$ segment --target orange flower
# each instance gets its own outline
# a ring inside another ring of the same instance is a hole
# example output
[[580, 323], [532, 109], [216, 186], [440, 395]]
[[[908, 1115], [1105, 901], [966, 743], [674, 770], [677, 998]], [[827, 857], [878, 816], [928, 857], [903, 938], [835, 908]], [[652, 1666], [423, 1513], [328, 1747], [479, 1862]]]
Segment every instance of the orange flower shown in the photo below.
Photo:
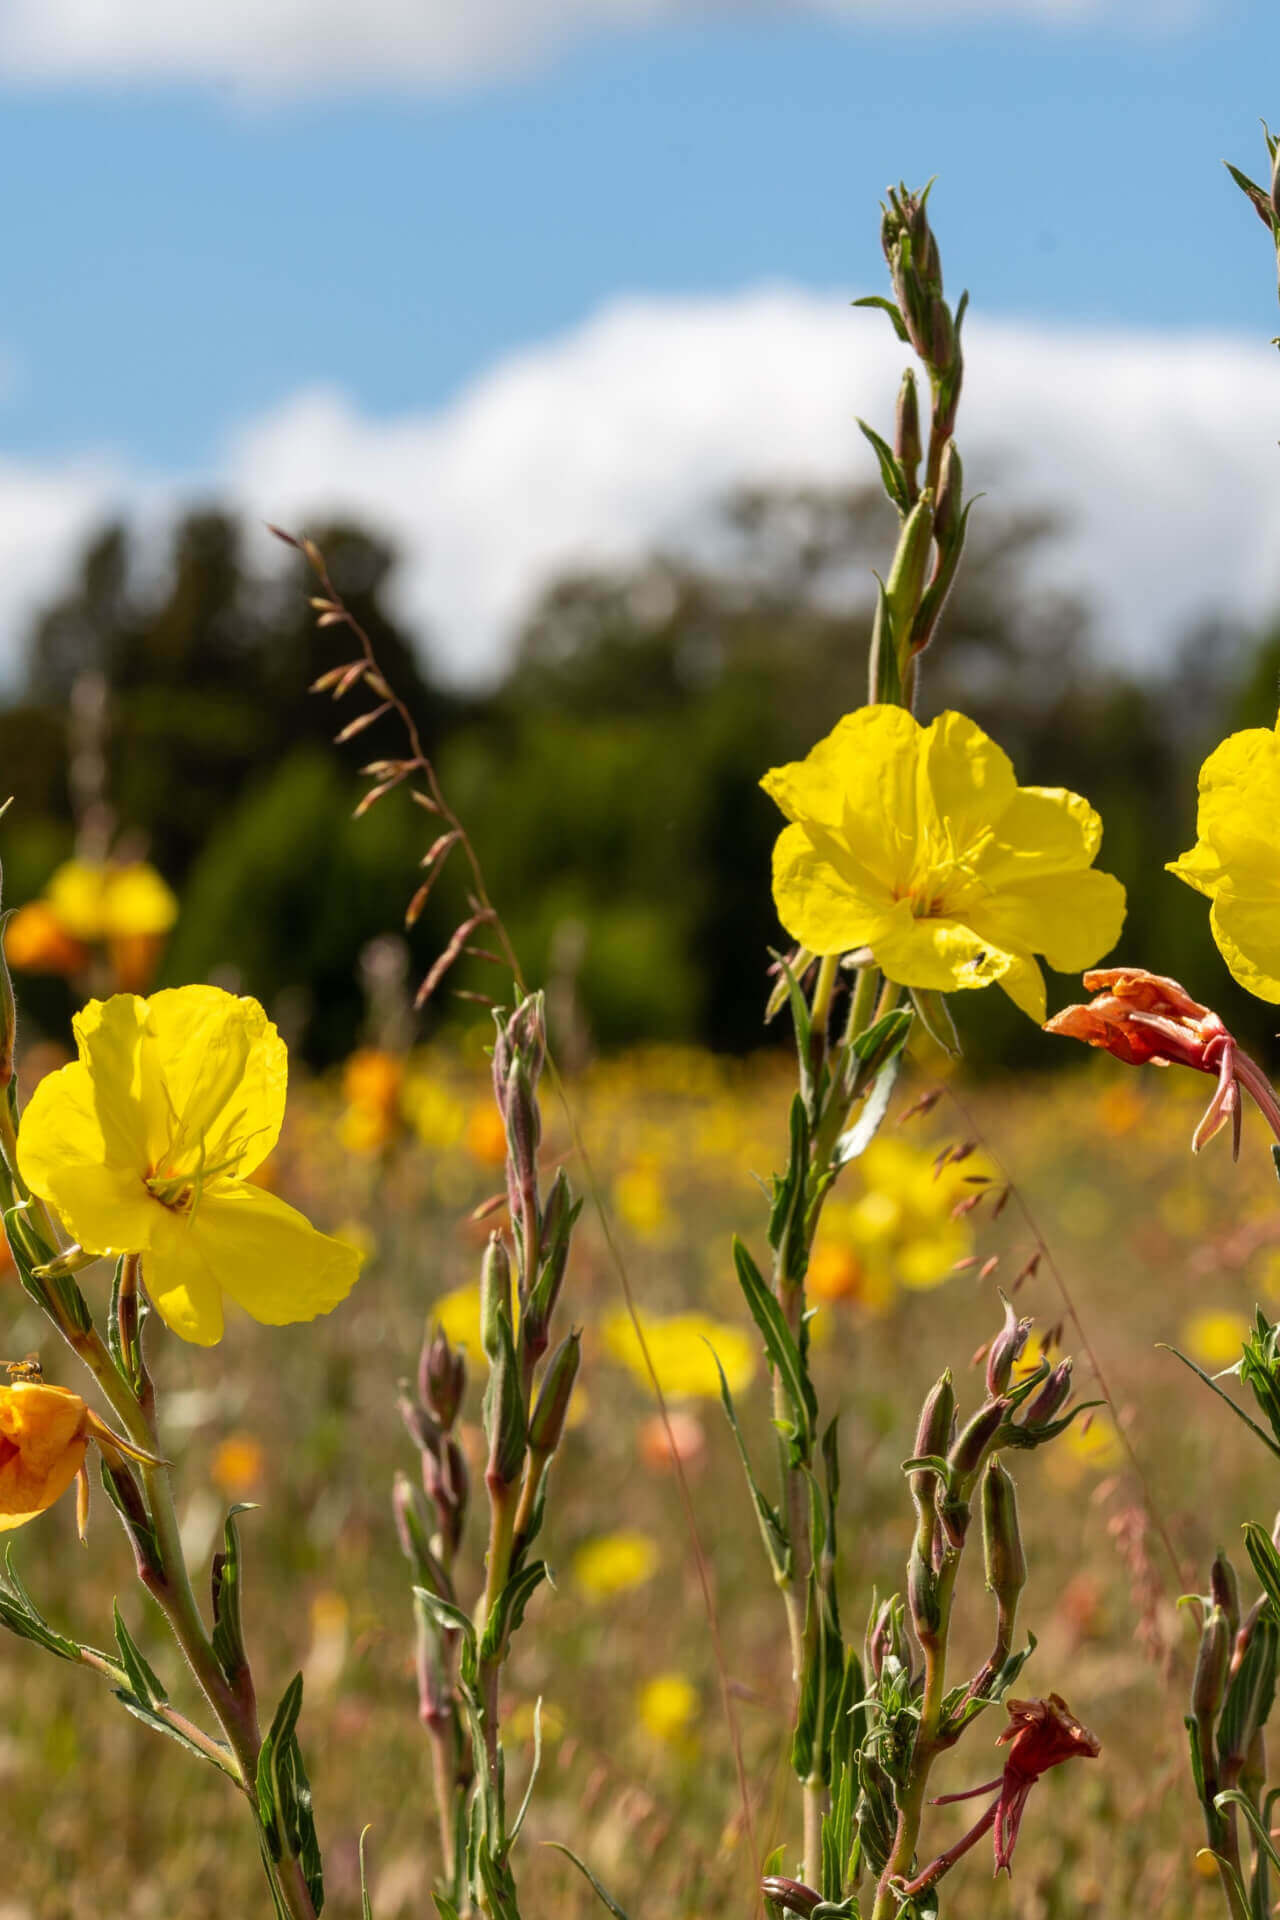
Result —
[[86, 968], [91, 958], [89, 947], [66, 931], [54, 911], [46, 902], [37, 900], [17, 910], [9, 922], [5, 935], [5, 954], [11, 966], [20, 971], [74, 976]]
[[0, 1531], [16, 1528], [42, 1513], [66, 1492], [83, 1465], [89, 1434], [88, 1408], [82, 1398], [67, 1389], [33, 1380], [0, 1386]]
[[1046, 1023], [1046, 1031], [1075, 1038], [1107, 1051], [1127, 1064], [1183, 1065], [1215, 1076], [1219, 1084], [1193, 1136], [1192, 1149], [1195, 1153], [1229, 1121], [1232, 1125], [1234, 1155], [1239, 1155], [1241, 1121], [1240, 1088], [1248, 1092], [1280, 1141], [1280, 1103], [1260, 1067], [1242, 1052], [1218, 1015], [1195, 1001], [1177, 981], [1136, 968], [1092, 970], [1083, 974], [1084, 987], [1095, 997], [1088, 1003], [1069, 1006]]

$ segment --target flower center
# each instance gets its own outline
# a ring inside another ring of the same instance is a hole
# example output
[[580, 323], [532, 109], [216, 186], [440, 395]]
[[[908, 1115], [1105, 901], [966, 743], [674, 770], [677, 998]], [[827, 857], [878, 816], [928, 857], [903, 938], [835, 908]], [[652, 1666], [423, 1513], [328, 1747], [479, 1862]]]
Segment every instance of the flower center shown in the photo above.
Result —
[[197, 1195], [197, 1186], [188, 1176], [152, 1174], [147, 1176], [144, 1183], [150, 1195], [169, 1211], [184, 1216], [191, 1212]]
[[20, 1457], [21, 1450], [17, 1444], [7, 1436], [0, 1434], [0, 1473], [13, 1461]]

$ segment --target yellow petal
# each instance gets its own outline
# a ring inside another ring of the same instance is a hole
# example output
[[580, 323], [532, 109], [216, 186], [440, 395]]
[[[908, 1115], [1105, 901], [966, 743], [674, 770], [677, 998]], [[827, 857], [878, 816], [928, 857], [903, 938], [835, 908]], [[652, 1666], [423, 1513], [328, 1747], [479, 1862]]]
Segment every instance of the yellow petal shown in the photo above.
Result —
[[1280, 900], [1243, 898], [1225, 881], [1216, 892], [1209, 916], [1212, 934], [1234, 978], [1249, 992], [1267, 1002], [1280, 1003]]
[[1174, 861], [1166, 863], [1166, 870], [1203, 894], [1211, 897], [1224, 876], [1222, 863], [1209, 845], [1199, 840], [1194, 847]]
[[[790, 935], [815, 954], [841, 953], [872, 942], [892, 916], [896, 906], [888, 892], [876, 889], [876, 882], [839, 841], [824, 832], [797, 823], [784, 829], [775, 845], [773, 857], [773, 890], [779, 918]], [[902, 910], [909, 916], [909, 903], [902, 902]]]
[[1199, 773], [1198, 840], [1207, 845], [1238, 886], [1247, 878], [1271, 889], [1277, 888], [1274, 823], [1280, 815], [1280, 741], [1273, 730], [1253, 728], [1231, 735], [1207, 758]]
[[92, 1252], [141, 1251], [149, 1247], [158, 1209], [143, 1185], [141, 1167], [108, 1150], [92, 1079], [84, 1064], [74, 1063], [46, 1077], [37, 1087], [21, 1120], [18, 1147], [19, 1170], [31, 1190], [54, 1208], [77, 1243]]
[[244, 1177], [260, 1164], [275, 1145], [283, 1119], [287, 1079], [287, 1048], [257, 1001], [207, 986], [189, 986], [155, 993], [148, 999], [142, 1061], [142, 1093], [150, 1136], [163, 1124], [169, 1137], [168, 1171], [197, 1173], [200, 1168], [221, 1169], [233, 1177]]
[[1125, 888], [1112, 875], [1089, 868], [1081, 872], [1027, 879], [1010, 886], [972, 910], [970, 917], [974, 930], [1003, 947], [1042, 953], [1050, 966], [1060, 971], [1079, 972], [1099, 961], [1117, 942], [1125, 915]]
[[167, 1137], [162, 1131], [154, 1142], [150, 1139], [142, 1099], [143, 1071], [142, 1049], [149, 1003], [134, 995], [116, 995], [106, 1001], [91, 1000], [72, 1020], [81, 1065], [78, 1070], [89, 1076], [107, 1160], [145, 1174]]
[[790, 820], [815, 825], [839, 837], [864, 866], [877, 885], [890, 891], [908, 881], [917, 833], [917, 767], [924, 733], [912, 716], [899, 706], [871, 705], [846, 716], [803, 760], [770, 771], [760, 782]]
[[352, 1245], [319, 1232], [302, 1214], [265, 1190], [245, 1183], [210, 1188], [195, 1209], [189, 1233], [203, 1263], [219, 1287], [258, 1322], [275, 1326], [309, 1320], [332, 1309], [348, 1295], [358, 1276], [362, 1257]]
[[147, 1293], [164, 1322], [179, 1337], [193, 1344], [212, 1346], [221, 1339], [224, 1325], [221, 1289], [192, 1230], [192, 1220], [157, 1206], [161, 1221], [156, 1231], [154, 1249], [145, 1255], [141, 1268]]
[[923, 733], [918, 770], [917, 817], [927, 831], [929, 827], [960, 850], [979, 842], [1012, 803], [1018, 788], [1012, 764], [1004, 751], [967, 717], [957, 712], [945, 711]]
[[985, 885], [995, 888], [1017, 883], [1025, 877], [1065, 873], [1089, 866], [1099, 850], [1103, 828], [1099, 814], [1083, 797], [1063, 788], [1019, 787], [997, 822], [993, 841], [979, 853], [975, 866]]

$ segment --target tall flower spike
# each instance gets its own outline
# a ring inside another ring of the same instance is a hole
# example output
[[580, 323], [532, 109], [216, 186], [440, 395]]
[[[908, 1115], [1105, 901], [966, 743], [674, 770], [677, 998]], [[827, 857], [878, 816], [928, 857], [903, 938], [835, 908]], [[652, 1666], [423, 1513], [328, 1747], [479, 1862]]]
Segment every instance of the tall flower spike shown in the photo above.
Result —
[[1086, 971], [1082, 983], [1093, 997], [1088, 1003], [1069, 1006], [1046, 1023], [1046, 1031], [1078, 1039], [1109, 1052], [1129, 1065], [1183, 1065], [1214, 1076], [1218, 1085], [1192, 1137], [1192, 1152], [1198, 1152], [1229, 1121], [1232, 1127], [1234, 1157], [1239, 1157], [1242, 1109], [1241, 1090], [1248, 1093], [1280, 1141], [1280, 1101], [1262, 1069], [1242, 1051], [1218, 1015], [1195, 1001], [1178, 982], [1135, 967]]

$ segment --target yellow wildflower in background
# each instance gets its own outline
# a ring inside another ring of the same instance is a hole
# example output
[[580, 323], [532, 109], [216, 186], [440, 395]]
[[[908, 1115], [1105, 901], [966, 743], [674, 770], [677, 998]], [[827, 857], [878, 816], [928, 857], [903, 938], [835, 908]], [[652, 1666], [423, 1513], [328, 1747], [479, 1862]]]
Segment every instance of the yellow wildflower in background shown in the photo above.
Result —
[[689, 1732], [701, 1709], [698, 1691], [685, 1676], [677, 1672], [667, 1672], [655, 1676], [642, 1685], [638, 1693], [636, 1708], [638, 1720], [648, 1734], [659, 1743], [685, 1749], [690, 1748]]
[[[673, 1397], [719, 1397], [720, 1384], [712, 1349], [720, 1362], [732, 1393], [739, 1394], [750, 1384], [756, 1369], [756, 1346], [745, 1330], [695, 1311], [666, 1317], [640, 1315], [644, 1339], [664, 1394]], [[651, 1384], [641, 1345], [629, 1314], [621, 1309], [605, 1318], [602, 1329], [605, 1348], [647, 1389]]]
[[1257, 998], [1280, 1003], [1280, 759], [1280, 718], [1276, 729], [1250, 728], [1231, 735], [1203, 762], [1198, 779], [1197, 844], [1166, 869], [1211, 899], [1210, 929], [1233, 977]]
[[1231, 1367], [1240, 1360], [1244, 1343], [1252, 1330], [1251, 1322], [1242, 1314], [1223, 1310], [1206, 1310], [1188, 1317], [1181, 1330], [1182, 1341], [1194, 1358], [1206, 1369], [1219, 1370]]
[[46, 886], [44, 896], [63, 927], [75, 938], [91, 943], [136, 936], [159, 936], [171, 931], [178, 914], [178, 901], [156, 869], [144, 861], [99, 865], [72, 859], [57, 868]]
[[791, 822], [774, 846], [773, 887], [779, 917], [790, 935], [813, 953], [830, 955], [868, 946], [888, 979], [902, 986], [944, 991], [982, 987], [996, 981], [1023, 1011], [1043, 1023], [1047, 1002], [1037, 952], [1058, 970], [1075, 972], [1091, 965], [1116, 943], [1124, 917], [1124, 889], [1114, 877], [1091, 868], [1101, 840], [1101, 819], [1082, 797], [1061, 788], [1019, 787], [1009, 758], [971, 720], [949, 711], [924, 728], [903, 708], [873, 704], [845, 717], [803, 760], [772, 770], [761, 783]]
[[636, 1531], [623, 1530], [587, 1541], [578, 1548], [572, 1559], [572, 1576], [578, 1588], [590, 1599], [607, 1599], [646, 1583], [656, 1572], [660, 1558], [657, 1544], [650, 1536]]
[[126, 995], [91, 1002], [72, 1022], [80, 1058], [41, 1081], [22, 1119], [18, 1148], [20, 1172], [33, 1191], [52, 1205], [83, 1249], [94, 1254], [141, 1254], [148, 1293], [165, 1322], [184, 1339], [207, 1346], [222, 1337], [224, 1292], [261, 1323], [281, 1324], [310, 1319], [338, 1305], [356, 1281], [361, 1258], [354, 1249], [315, 1230], [303, 1215], [247, 1180], [278, 1139], [285, 1106], [287, 1059], [285, 1045], [257, 1002], [202, 985], [141, 997]]
[[0, 1531], [13, 1529], [38, 1516], [66, 1492], [82, 1466], [87, 1446], [86, 1402], [70, 1390], [35, 1380], [0, 1387]]
[[248, 1433], [236, 1432], [223, 1439], [215, 1452], [211, 1468], [211, 1477], [221, 1492], [229, 1498], [235, 1499], [256, 1488], [261, 1481], [265, 1467], [265, 1452], [259, 1441]]

